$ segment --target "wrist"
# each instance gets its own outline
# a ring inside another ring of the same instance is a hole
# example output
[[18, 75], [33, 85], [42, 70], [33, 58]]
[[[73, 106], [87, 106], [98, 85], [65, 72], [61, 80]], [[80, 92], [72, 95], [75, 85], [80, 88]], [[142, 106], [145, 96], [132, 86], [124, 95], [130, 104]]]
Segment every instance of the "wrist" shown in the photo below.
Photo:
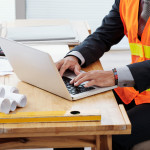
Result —
[[107, 72], [109, 84], [109, 86], [114, 86], [115, 85], [115, 81], [114, 74], [112, 70], [108, 71]]
[[116, 68], [112, 69], [112, 70], [114, 77], [115, 85], [118, 85], [118, 76]]
[[65, 56], [65, 58], [69, 57], [75, 61], [80, 65], [81, 64], [81, 60], [77, 57], [73, 55], [69, 55]]

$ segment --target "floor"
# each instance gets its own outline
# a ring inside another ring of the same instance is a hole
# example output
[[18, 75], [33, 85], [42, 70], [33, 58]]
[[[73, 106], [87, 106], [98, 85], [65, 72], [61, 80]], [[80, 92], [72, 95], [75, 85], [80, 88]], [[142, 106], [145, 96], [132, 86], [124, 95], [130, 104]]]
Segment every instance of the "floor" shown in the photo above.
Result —
[[[102, 58], [100, 58], [100, 60], [102, 64], [104, 70], [110, 70], [115, 67], [120, 67], [125, 65], [130, 64], [131, 60], [130, 51], [128, 50], [120, 50], [120, 51], [118, 50], [114, 51], [116, 50], [112, 50], [104, 54]], [[53, 150], [53, 148], [47, 148], [49, 149], [45, 148], [47, 149], [27, 149], [30, 150]], [[91, 150], [91, 148], [90, 147], [86, 147], [85, 150]], [[18, 149], [21, 150], [26, 150], [24, 149]]]

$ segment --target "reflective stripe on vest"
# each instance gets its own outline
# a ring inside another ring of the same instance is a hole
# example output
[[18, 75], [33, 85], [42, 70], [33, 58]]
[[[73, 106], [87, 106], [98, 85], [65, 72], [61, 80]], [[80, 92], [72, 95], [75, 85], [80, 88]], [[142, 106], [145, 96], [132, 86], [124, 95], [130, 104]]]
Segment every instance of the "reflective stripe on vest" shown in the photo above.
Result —
[[[131, 54], [137, 56], [141, 57], [141, 58], [145, 57], [144, 58], [150, 59], [150, 46], [143, 46], [143, 47], [142, 49], [142, 45], [134, 43], [129, 43], [130, 47]], [[150, 89], [145, 90], [148, 91], [150, 91]]]
[[143, 46], [144, 50], [144, 51], [143, 53], [142, 45], [134, 43], [129, 43], [131, 52], [132, 56], [133, 55], [139, 56], [143, 58], [144, 57], [150, 59], [150, 46]]

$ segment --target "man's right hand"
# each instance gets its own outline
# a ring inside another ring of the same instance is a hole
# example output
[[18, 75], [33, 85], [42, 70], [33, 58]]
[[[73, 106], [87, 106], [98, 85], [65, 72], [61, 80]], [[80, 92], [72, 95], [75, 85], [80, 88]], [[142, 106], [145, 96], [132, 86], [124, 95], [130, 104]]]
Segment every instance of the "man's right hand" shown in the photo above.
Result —
[[56, 66], [59, 71], [61, 76], [63, 76], [64, 72], [68, 69], [74, 71], [74, 72], [76, 75], [80, 74], [81, 67], [80, 66], [78, 62], [78, 58], [77, 58], [74, 56], [68, 56], [64, 58], [57, 62], [56, 61]]

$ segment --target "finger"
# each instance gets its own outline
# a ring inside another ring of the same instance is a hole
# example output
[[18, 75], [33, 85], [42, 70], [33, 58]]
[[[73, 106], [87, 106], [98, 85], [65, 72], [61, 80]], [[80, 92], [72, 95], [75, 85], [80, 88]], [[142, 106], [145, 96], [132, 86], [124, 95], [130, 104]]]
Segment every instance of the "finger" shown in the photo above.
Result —
[[75, 65], [74, 72], [77, 76], [78, 75], [80, 74], [81, 67], [79, 65]]
[[95, 85], [95, 80], [92, 80], [90, 81], [83, 86], [85, 87], [89, 87]]
[[73, 78], [70, 82], [70, 84], [73, 84], [74, 83], [74, 79], [76, 78]]
[[[70, 81], [70, 84], [72, 84], [76, 82], [77, 79], [79, 79], [80, 77], [83, 77], [81, 75], [79, 75], [75, 77]], [[78, 78], [76, 79], [76, 78]]]
[[74, 84], [76, 82], [85, 76], [86, 76], [86, 73], [81, 73], [74, 78]]
[[59, 70], [61, 67], [63, 63], [63, 60], [59, 61], [55, 63], [57, 69]]
[[[80, 79], [83, 76], [81, 75], [83, 73], [80, 74], [71, 80], [70, 82], [70, 84], [72, 84], [76, 82], [77, 79]], [[76, 78], [77, 78], [77, 79]]]
[[74, 83], [74, 86], [77, 86], [86, 81], [87, 81], [91, 80], [86, 76], [83, 76], [83, 77], [79, 79], [79, 80]]
[[60, 72], [60, 75], [63, 76], [64, 72], [69, 68], [69, 64], [66, 64], [66, 63], [62, 65], [59, 72]]

